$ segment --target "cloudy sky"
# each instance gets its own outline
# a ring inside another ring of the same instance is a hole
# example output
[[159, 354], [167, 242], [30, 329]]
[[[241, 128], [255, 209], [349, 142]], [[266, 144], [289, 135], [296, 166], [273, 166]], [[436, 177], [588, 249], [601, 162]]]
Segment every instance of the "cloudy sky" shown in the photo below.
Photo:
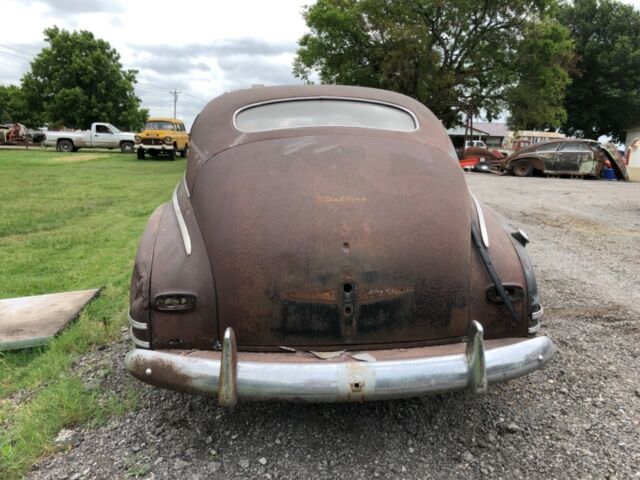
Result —
[[[42, 30], [55, 24], [61, 28], [90, 30], [98, 37], [106, 40], [120, 52], [124, 67], [139, 69], [137, 92], [152, 115], [172, 115], [173, 99], [169, 91], [175, 89], [182, 91], [178, 101], [178, 117], [184, 119], [189, 127], [206, 102], [225, 91], [260, 84], [266, 85], [300, 83], [291, 73], [297, 42], [306, 29], [301, 13], [304, 5], [312, 4], [315, 0], [157, 0], [153, 1], [113, 0], [2, 0], [0, 39], [0, 84], [16, 84], [29, 68], [29, 62], [44, 45]], [[626, 0], [640, 9], [640, 0]]]
[[292, 74], [292, 64], [298, 40], [306, 30], [301, 14], [304, 5], [309, 4], [314, 0], [190, 0], [172, 1], [80, 0], [3, 0], [0, 33], [0, 84], [17, 84], [24, 73], [29, 70], [29, 62], [44, 45], [42, 30], [53, 25], [68, 29], [84, 29], [107, 41], [120, 52], [123, 67], [139, 69], [137, 93], [152, 115], [172, 116], [173, 98], [169, 91], [176, 89], [183, 91], [178, 100], [178, 117], [184, 119], [188, 127], [207, 101], [226, 91], [258, 84], [266, 85], [300, 83]]

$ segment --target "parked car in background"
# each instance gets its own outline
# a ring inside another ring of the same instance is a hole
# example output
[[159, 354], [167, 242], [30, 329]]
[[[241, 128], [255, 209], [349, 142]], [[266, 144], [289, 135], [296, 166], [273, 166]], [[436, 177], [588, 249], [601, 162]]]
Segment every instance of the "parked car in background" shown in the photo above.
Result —
[[559, 141], [552, 141], [539, 144], [523, 149], [504, 159], [492, 160], [492, 164], [497, 168], [521, 177], [532, 175], [536, 172], [545, 174], [558, 175], [570, 175], [586, 177], [599, 177], [607, 161], [615, 171], [618, 179], [623, 180], [628, 180], [628, 176], [623, 159], [612, 144], [608, 143], [601, 144], [594, 140], [571, 139], [564, 139]]
[[487, 149], [487, 146], [484, 141], [480, 140], [468, 140], [466, 141], [465, 142], [465, 148], [476, 147], [484, 149]]
[[108, 123], [95, 122], [91, 125], [91, 129], [87, 131], [48, 131], [44, 132], [45, 138], [41, 145], [51, 147], [55, 147], [58, 152], [70, 152], [77, 151], [82, 148], [104, 148], [113, 149], [118, 148], [124, 153], [132, 153], [134, 146], [134, 138], [135, 134], [131, 132], [122, 132], [116, 127]]
[[0, 125], [0, 145], [22, 145], [26, 146], [41, 143], [44, 139], [44, 132], [34, 129], [29, 128], [22, 124], [15, 122], [17, 123], [4, 124]]
[[134, 377], [156, 386], [217, 397], [220, 405], [233, 406], [238, 400], [328, 402], [349, 402], [408, 397], [455, 390], [486, 391], [487, 385], [525, 375], [545, 365], [555, 350], [549, 338], [537, 335], [543, 311], [532, 266], [525, 249], [527, 235], [505, 225], [468, 190], [452, 144], [440, 121], [422, 103], [397, 93], [369, 88], [323, 85], [251, 88], [225, 94], [210, 102], [194, 122], [186, 174], [178, 183], [170, 201], [158, 207], [147, 223], [134, 264], [130, 294], [129, 320], [135, 349], [128, 353], [124, 364]]
[[189, 146], [189, 135], [186, 131], [185, 124], [180, 120], [171, 118], [153, 117], [148, 119], [142, 132], [135, 136], [136, 143], [135, 147], [138, 159], [144, 159], [147, 152], [153, 159], [161, 155], [167, 155], [170, 160], [175, 160], [177, 151], [181, 157], [186, 157]]

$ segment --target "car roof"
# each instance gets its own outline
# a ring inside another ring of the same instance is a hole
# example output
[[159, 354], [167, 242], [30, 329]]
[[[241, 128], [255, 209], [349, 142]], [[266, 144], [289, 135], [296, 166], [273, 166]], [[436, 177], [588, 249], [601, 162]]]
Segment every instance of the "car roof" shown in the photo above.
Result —
[[[187, 166], [187, 180], [190, 186], [194, 180], [197, 170], [213, 156], [224, 150], [248, 143], [279, 138], [296, 138], [321, 135], [344, 135], [385, 137], [391, 139], [400, 139], [421, 143], [441, 150], [457, 162], [457, 157], [450, 140], [440, 120], [425, 106], [416, 100], [401, 94], [385, 90], [363, 87], [335, 85], [287, 85], [289, 86], [257, 87], [226, 93], [212, 100], [197, 117], [191, 129], [191, 150]], [[281, 101], [290, 101], [297, 99], [336, 99], [362, 101], [369, 101], [388, 104], [410, 111], [418, 122], [418, 129], [410, 132], [358, 127], [319, 126], [272, 130], [256, 132], [244, 132], [237, 129], [234, 124], [234, 116], [240, 109], [257, 104]]]
[[587, 139], [565, 138], [563, 139], [555, 139], [550, 141], [542, 142], [534, 144], [534, 146], [538, 146], [555, 143], [591, 143], [598, 144], [600, 143], [595, 140]]
[[163, 121], [177, 123], [183, 123], [183, 121], [178, 119], [167, 117], [149, 117], [146, 122], [155, 121]]

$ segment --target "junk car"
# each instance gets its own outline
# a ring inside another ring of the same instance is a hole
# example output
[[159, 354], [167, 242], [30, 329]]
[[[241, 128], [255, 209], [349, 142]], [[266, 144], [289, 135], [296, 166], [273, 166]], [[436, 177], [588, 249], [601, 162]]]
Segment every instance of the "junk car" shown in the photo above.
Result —
[[161, 155], [165, 155], [171, 160], [175, 160], [177, 151], [181, 157], [186, 157], [189, 146], [189, 135], [186, 130], [184, 123], [180, 120], [172, 118], [153, 117], [148, 119], [145, 124], [144, 130], [135, 136], [135, 149], [139, 160], [145, 159], [146, 152], [153, 158], [157, 158]]
[[524, 232], [502, 226], [498, 217], [468, 190], [453, 145], [439, 120], [423, 105], [403, 95], [376, 89], [340, 86], [285, 86], [254, 88], [225, 94], [208, 103], [193, 125], [186, 172], [168, 202], [158, 207], [149, 219], [135, 259], [131, 285], [129, 319], [135, 348], [126, 355], [126, 368], [135, 377], [154, 386], [216, 397], [220, 405], [231, 406], [240, 401], [354, 402], [407, 397], [458, 390], [485, 392], [487, 385], [531, 373], [549, 361], [555, 349], [548, 336], [537, 336], [543, 311], [532, 266], [525, 249], [528, 240]]
[[599, 177], [605, 165], [610, 164], [619, 180], [629, 180], [623, 159], [613, 145], [609, 143], [601, 143], [592, 140], [570, 139], [563, 140], [546, 142], [522, 149], [505, 159], [492, 160], [492, 164], [497, 168], [521, 177], [530, 176], [536, 172], [549, 175], [568, 175], [584, 177]]

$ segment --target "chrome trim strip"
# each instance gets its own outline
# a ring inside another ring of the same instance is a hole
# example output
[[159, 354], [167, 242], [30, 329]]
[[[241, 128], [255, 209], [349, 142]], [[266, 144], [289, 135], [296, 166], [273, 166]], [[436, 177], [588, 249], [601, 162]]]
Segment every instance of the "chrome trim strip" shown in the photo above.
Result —
[[186, 171], [185, 173], [182, 180], [184, 188], [188, 198], [191, 198], [191, 194], [188, 187], [186, 180]]
[[541, 326], [541, 324], [538, 320], [538, 322], [536, 325], [528, 327], [528, 334], [531, 335], [537, 334], [540, 330]]
[[[243, 360], [243, 353], [239, 351], [237, 367], [237, 396], [240, 401], [358, 402], [362, 401], [413, 397], [429, 394], [468, 389], [470, 376], [469, 364], [465, 353], [372, 362], [310, 360], [283, 362], [274, 361], [269, 353], [262, 354], [263, 361]], [[129, 372], [139, 380], [161, 387], [217, 397], [220, 383], [221, 356], [219, 352], [209, 352], [209, 357], [184, 355], [179, 352], [135, 349], [126, 354], [125, 365]], [[528, 374], [540, 368], [550, 360], [554, 352], [554, 347], [549, 337], [541, 336], [503, 346], [484, 349], [487, 384], [501, 382]], [[166, 371], [176, 372], [169, 381], [165, 375]]]
[[[392, 103], [372, 99], [351, 97], [326, 95], [320, 95], [322, 96], [291, 97], [268, 100], [247, 105], [240, 108], [233, 113], [233, 125], [236, 130], [246, 133], [259, 133], [269, 131], [296, 129], [305, 128], [329, 128], [333, 127], [346, 128], [359, 128], [391, 131], [405, 133], [410, 133], [418, 131], [420, 127], [417, 117], [413, 112], [405, 107]], [[236, 121], [237, 115], [243, 111], [262, 105], [298, 101], [307, 101], [310, 100], [325, 100], [348, 101], [354, 101], [388, 106], [403, 111], [411, 116], [414, 122], [415, 128], [411, 130], [386, 129], [373, 127], [357, 126], [323, 125], [313, 125], [294, 127], [290, 127], [260, 130], [250, 131], [246, 131], [238, 128]]]
[[470, 194], [474, 202], [476, 208], [478, 219], [480, 226], [480, 231], [483, 242], [486, 248], [489, 248], [489, 239], [485, 221], [482, 208], [478, 200], [474, 194], [470, 190]]
[[540, 309], [535, 312], [532, 312], [532, 319], [534, 320], [538, 320], [542, 318], [544, 314], [544, 310], [542, 306], [543, 305], [540, 305]]
[[180, 207], [177, 196], [177, 185], [173, 195], [173, 206], [174, 210], [178, 223], [181, 233], [183, 241], [186, 254], [188, 257], [191, 253], [191, 241], [187, 227], [183, 216]]
[[138, 347], [144, 349], [150, 349], [150, 342], [143, 341], [139, 339], [134, 335], [133, 331], [133, 327], [130, 327], [129, 332], [130, 332], [130, 336], [134, 344]]
[[129, 311], [128, 315], [128, 319], [129, 323], [132, 327], [137, 329], [140, 330], [148, 330], [148, 325], [145, 323], [134, 320]]

